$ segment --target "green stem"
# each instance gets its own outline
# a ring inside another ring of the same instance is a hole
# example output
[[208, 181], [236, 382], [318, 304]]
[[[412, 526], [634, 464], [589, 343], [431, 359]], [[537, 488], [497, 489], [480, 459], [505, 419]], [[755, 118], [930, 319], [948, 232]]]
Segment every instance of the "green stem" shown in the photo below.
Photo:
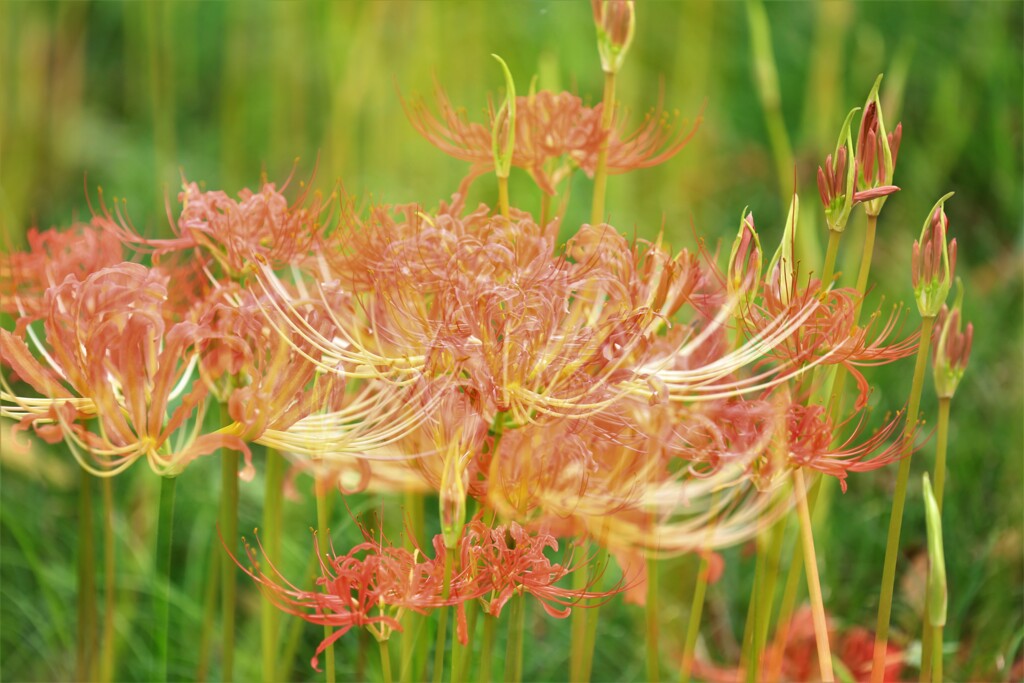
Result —
[[382, 669], [382, 675], [384, 683], [392, 683], [392, 675], [390, 655], [389, 652], [388, 639], [378, 639]]
[[916, 427], [925, 372], [927, 366], [934, 316], [927, 316], [922, 319], [920, 341], [906, 417], [902, 455], [899, 467], [888, 532], [878, 613], [871, 682], [882, 683], [884, 673], [898, 550], [906, 492], [910, 470], [910, 456], [913, 450], [913, 437]]
[[507, 219], [510, 217], [509, 191], [508, 186], [508, 177], [498, 176], [498, 194], [499, 210], [502, 216]]
[[[318, 534], [320, 553], [320, 559], [328, 555], [330, 547], [329, 514], [330, 502], [328, 493], [332, 487], [318, 475], [314, 482], [318, 523]], [[325, 650], [325, 679], [327, 683], [334, 683], [336, 679], [335, 672], [335, 659], [333, 645]], [[324, 639], [329, 638], [333, 631], [333, 627], [324, 625]]]
[[505, 683], [519, 683], [522, 679], [524, 632], [525, 626], [525, 594], [519, 593], [511, 598], [511, 612], [508, 627], [508, 634], [506, 646], [505, 674], [504, 679]]
[[161, 487], [159, 507], [156, 555], [156, 575], [157, 585], [154, 594], [155, 598], [154, 614], [156, 618], [154, 631], [155, 651], [153, 681], [169, 681], [168, 674], [170, 603], [170, 582], [175, 494], [177, 477], [161, 477]]
[[492, 680], [492, 658], [495, 626], [498, 620], [488, 612], [484, 612], [483, 625], [481, 643], [481, 651], [480, 662], [478, 671], [477, 680], [482, 681], [488, 681]]
[[[231, 682], [233, 678], [236, 603], [237, 575], [235, 562], [222, 561], [220, 565], [221, 571], [221, 596], [222, 620], [221, 627], [223, 651], [222, 656], [222, 680]], [[226, 449], [221, 451], [222, 479], [222, 489], [220, 505], [220, 528], [222, 537], [229, 548], [235, 548], [238, 542], [238, 469], [239, 455], [237, 451]]]
[[[439, 611], [438, 629], [436, 638], [434, 668], [433, 673], [433, 683], [440, 683], [443, 677], [444, 659], [447, 636], [447, 627], [449, 607], [442, 607]], [[446, 552], [444, 568], [442, 595], [443, 600], [447, 601], [450, 596], [450, 583], [456, 557], [456, 550], [450, 547]]]
[[769, 536], [764, 546], [759, 545], [755, 574], [755, 583], [748, 612], [747, 626], [745, 629], [743, 650], [747, 655], [743, 660], [747, 681], [760, 680], [762, 669], [762, 657], [764, 652], [774, 599], [776, 583], [787, 518], [782, 518], [771, 527]]
[[467, 643], [464, 647], [456, 638], [453, 642], [452, 673], [452, 683], [460, 683], [465, 680], [465, 676], [473, 650], [473, 643], [479, 607], [477, 602], [474, 600], [465, 605], [467, 624]]
[[95, 578], [95, 545], [93, 527], [93, 476], [83, 468], [80, 474], [79, 502], [78, 575], [77, 601], [78, 627], [76, 647], [76, 671], [79, 681], [93, 680], [93, 670], [97, 616]]
[[657, 561], [649, 556], [646, 560], [647, 570], [647, 591], [645, 608], [646, 624], [646, 670], [647, 680], [651, 683], [657, 683], [660, 679], [659, 652], [659, 623], [658, 600], [658, 580]]
[[832, 683], [834, 679], [831, 653], [828, 636], [827, 627], [814, 544], [811, 520], [807, 497], [807, 491], [802, 469], [796, 468], [793, 473], [802, 547], [807, 577], [808, 590], [811, 600], [812, 614], [821, 679], [826, 683]]
[[[599, 621], [600, 609], [596, 604], [586, 610], [586, 625], [585, 642], [583, 650], [583, 665], [581, 682], [589, 681], [592, 673], [593, 657]], [[609, 554], [605, 547], [601, 546], [590, 565], [592, 572], [588, 584], [593, 585], [604, 572], [609, 561]]]
[[113, 520], [114, 514], [113, 486], [111, 477], [102, 478], [103, 511], [104, 559], [105, 601], [99, 679], [105, 682], [113, 681], [114, 663], [115, 616], [116, 602], [115, 561], [115, 541]]
[[607, 182], [607, 164], [609, 140], [614, 115], [616, 79], [615, 73], [605, 72], [601, 126], [604, 136], [600, 146], [594, 176], [594, 186], [592, 203], [591, 224], [598, 225], [604, 222]]
[[826, 288], [831, 284], [834, 277], [836, 259], [838, 253], [838, 249], [842, 236], [842, 232], [829, 230], [829, 241], [827, 247], [824, 267], [821, 280], [823, 288]]
[[932, 634], [932, 640], [934, 644], [932, 655], [932, 679], [933, 683], [942, 683], [943, 679], [943, 650], [942, 646], [943, 638], [943, 626], [935, 626], [931, 628]]
[[702, 556], [693, 595], [679, 679], [680, 683], [689, 683], [692, 673], [696, 643], [699, 634], [703, 608], [709, 579], [710, 565], [706, 556]]
[[[266, 472], [263, 523], [263, 548], [268, 560], [276, 566], [280, 566], [281, 527], [283, 498], [283, 482], [287, 467], [285, 459], [274, 449], [268, 449], [266, 453]], [[274, 683], [278, 669], [278, 608], [269, 600], [264, 599], [261, 604], [261, 622], [263, 679], [267, 683]]]
[[[569, 681], [583, 681], [583, 673], [585, 666], [585, 649], [588, 618], [587, 611], [579, 607], [571, 613], [571, 637], [570, 660], [570, 670]], [[590, 572], [589, 568], [585, 571], [581, 569], [573, 573], [573, 589], [577, 591], [583, 591], [586, 587]], [[585, 543], [580, 552], [589, 553], [589, 543]]]
[[[938, 508], [941, 514], [946, 467], [946, 456], [948, 440], [948, 430], [950, 406], [950, 398], [939, 398], [939, 412], [935, 468], [933, 477], [934, 485], [933, 489]], [[925, 626], [922, 639], [922, 664], [919, 681], [925, 682], [931, 680], [933, 649], [933, 629], [929, 628], [930, 620], [929, 600], [926, 600], [923, 622]]]
[[206, 680], [208, 670], [211, 640], [216, 622], [220, 577], [220, 563], [222, 555], [221, 549], [215, 543], [211, 548], [204, 595], [203, 620], [200, 633], [200, 639], [198, 655], [198, 663], [196, 679], [201, 682]]
[[861, 296], [855, 307], [855, 313], [854, 320], [859, 321], [867, 286], [872, 263], [877, 224], [877, 216], [868, 215], [867, 220], [864, 238], [862, 258], [859, 268], [856, 288]]
[[[284, 654], [280, 659], [278, 680], [289, 681], [294, 679], [293, 671], [295, 659], [303, 631], [303, 627], [306, 622], [301, 619], [296, 618], [291, 621], [285, 640]], [[318, 557], [315, 552], [310, 555], [307, 568], [304, 573], [305, 581], [304, 585], [312, 584], [319, 562]]]

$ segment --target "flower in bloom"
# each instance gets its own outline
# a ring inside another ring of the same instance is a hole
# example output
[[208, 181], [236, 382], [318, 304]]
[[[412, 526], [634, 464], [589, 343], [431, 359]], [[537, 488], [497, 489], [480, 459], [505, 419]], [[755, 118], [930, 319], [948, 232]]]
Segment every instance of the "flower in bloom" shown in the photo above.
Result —
[[[157, 473], [174, 477], [194, 458], [227, 447], [245, 451], [248, 463], [248, 449], [239, 438], [221, 433], [201, 434], [208, 392], [202, 382], [189, 383], [197, 357], [195, 346], [207, 333], [193, 322], [169, 322], [164, 306], [167, 299], [167, 276], [134, 263], [124, 263], [95, 272], [80, 282], [72, 275], [46, 292], [44, 328], [47, 345], [38, 347], [44, 362], [37, 360], [21, 338], [0, 329], [0, 358], [41, 396], [37, 398], [16, 395], [8, 385], [3, 387], [3, 415], [19, 419], [22, 428], [31, 426], [43, 437], [53, 441], [63, 437], [83, 467], [97, 476], [117, 474], [144, 456]], [[98, 430], [90, 430], [79, 418], [98, 419]]]
[[[545, 193], [554, 194], [559, 183], [577, 166], [590, 176], [594, 173], [602, 142], [607, 138], [608, 145], [607, 170], [612, 174], [658, 165], [678, 153], [694, 135], [700, 120], [691, 128], [670, 119], [660, 106], [647, 115], [640, 126], [630, 130], [624, 118], [616, 116], [609, 132], [601, 128], [602, 104], [591, 107], [585, 106], [580, 98], [567, 92], [540, 91], [534, 94], [517, 97], [514, 143], [511, 160], [512, 166], [526, 170]], [[470, 173], [459, 192], [464, 193], [466, 184], [482, 174], [493, 170], [492, 129], [500, 112], [490, 107], [490, 125], [470, 121], [464, 110], [457, 109], [438, 86], [436, 94], [440, 116], [434, 116], [422, 101], [414, 101], [406, 106], [408, 116], [416, 130], [441, 151], [471, 164]]]

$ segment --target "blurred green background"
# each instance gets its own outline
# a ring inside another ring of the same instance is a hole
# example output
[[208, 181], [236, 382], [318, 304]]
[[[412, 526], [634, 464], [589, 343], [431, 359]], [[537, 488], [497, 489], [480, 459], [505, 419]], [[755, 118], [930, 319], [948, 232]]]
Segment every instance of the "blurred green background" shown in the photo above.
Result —
[[[910, 302], [909, 249], [929, 208], [946, 190], [958, 193], [947, 207], [967, 290], [965, 313], [977, 328], [972, 364], [954, 402], [945, 522], [951, 598], [947, 640], [957, 644], [946, 670], [956, 680], [1004, 680], [1021, 654], [1024, 635], [1024, 479], [1022, 285], [1024, 6], [1021, 2], [768, 3], [765, 7], [773, 65], [751, 47], [750, 15], [762, 6], [738, 2], [639, 2], [637, 38], [619, 80], [621, 100], [637, 124], [662, 96], [666, 108], [691, 119], [703, 111], [700, 132], [678, 157], [664, 166], [611, 179], [608, 206], [615, 226], [650, 237], [663, 227], [673, 246], [693, 248], [701, 238], [712, 251], [735, 232], [742, 207], [752, 208], [767, 251], [779, 237], [794, 166], [805, 210], [801, 227], [825, 241], [813, 173], [832, 148], [845, 112], [863, 102], [876, 75], [884, 71], [883, 103], [887, 126], [905, 124], [895, 182], [903, 188], [882, 212], [870, 302]], [[167, 231], [165, 201], [173, 201], [183, 176], [232, 194], [266, 175], [282, 182], [291, 172], [329, 191], [339, 179], [349, 193], [381, 202], [419, 202], [429, 207], [451, 196], [466, 169], [419, 138], [402, 113], [402, 97], [432, 96], [434, 78], [479, 121], [503, 81], [489, 54], [503, 55], [523, 92], [536, 74], [542, 87], [570, 89], [592, 104], [600, 100], [601, 78], [588, 2], [23, 2], [0, 2], [0, 220], [5, 248], [20, 247], [28, 227], [66, 226], [90, 216], [88, 197], [125, 198], [134, 224], [149, 235]], [[17, 456], [9, 442], [3, 446], [0, 542], [0, 676], [9, 680], [65, 680], [73, 669], [75, 472], [60, 450]], [[837, 497], [821, 549], [826, 605], [841, 623], [873, 627], [894, 469], [851, 478], [850, 492]], [[196, 463], [179, 487], [179, 624], [183, 642], [172, 675], [191, 676], [197, 654], [188, 650], [201, 608], [203, 572], [215, 534], [216, 463]], [[123, 601], [129, 608], [145, 591], [156, 483], [146, 471], [117, 479]], [[893, 637], [907, 646], [920, 630], [914, 594], [926, 536], [919, 491], [911, 490], [904, 529]], [[608, 609], [594, 671], [598, 681], [642, 677], [642, 650], [633, 637], [641, 612], [619, 605]], [[727, 576], [712, 591], [706, 626], [730, 631], [716, 650], [725, 653], [741, 624], [753, 562], [738, 549], [727, 555]], [[677, 657], [694, 568], [692, 558], [664, 563], [666, 657]], [[568, 624], [548, 622], [529, 650], [526, 678], [564, 677]], [[126, 609], [119, 622], [124, 677], [142, 678], [148, 666], [144, 616]], [[909, 385], [910, 361], [875, 372], [872, 402], [879, 414], [902, 406]], [[291, 506], [291, 554], [304, 558], [312, 514], [300, 504]], [[565, 229], [569, 233], [588, 215], [590, 183], [575, 176]], [[536, 211], [540, 198], [525, 176], [513, 171], [512, 202]], [[259, 518], [260, 487], [243, 485], [242, 530]], [[840, 259], [856, 267], [862, 216], [857, 213]], [[349, 677], [359, 677], [357, 635], [342, 643]], [[241, 648], [258, 644], [257, 618], [243, 618]], [[754, 74], [777, 74], [778, 100], [765, 96]], [[493, 203], [494, 185], [486, 178], [475, 184], [473, 198]], [[238, 662], [240, 679], [258, 676], [259, 657]], [[915, 473], [931, 466], [933, 442], [918, 455]], [[923, 414], [933, 416], [936, 402], [926, 386]], [[311, 679], [305, 657], [304, 648], [295, 675]]]

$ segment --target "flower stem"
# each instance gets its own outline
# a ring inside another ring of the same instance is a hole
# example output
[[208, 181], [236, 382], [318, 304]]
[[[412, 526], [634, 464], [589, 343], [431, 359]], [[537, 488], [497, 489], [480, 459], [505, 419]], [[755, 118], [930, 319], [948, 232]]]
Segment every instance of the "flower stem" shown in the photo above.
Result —
[[943, 636], [943, 626], [935, 626], [931, 628], [932, 634], [932, 640], [934, 645], [932, 653], [932, 661], [931, 665], [932, 671], [932, 679], [933, 683], [942, 683], [943, 679], [943, 650], [942, 646]]
[[[568, 680], [577, 681], [584, 681], [583, 677], [588, 616], [586, 610], [577, 609], [572, 612], [571, 623], [570, 675]], [[582, 591], [586, 588], [589, 572], [589, 566], [587, 571], [577, 571], [573, 573], [573, 590]], [[588, 544], [581, 549], [585, 554], [588, 550]]]
[[170, 603], [170, 581], [175, 493], [177, 478], [165, 476], [161, 478], [161, 486], [158, 521], [156, 559], [156, 570], [157, 586], [154, 594], [155, 598], [154, 613], [156, 618], [154, 631], [155, 651], [153, 681], [169, 681], [168, 674]]
[[392, 678], [391, 663], [388, 644], [389, 643], [388, 639], [378, 639], [382, 669], [383, 683], [392, 683]]
[[[331, 486], [318, 475], [314, 482], [318, 523], [318, 537], [321, 556], [318, 560], [322, 559], [328, 552], [330, 545], [329, 517], [330, 500], [328, 496]], [[327, 683], [335, 683], [335, 659], [333, 646], [326, 649], [325, 654], [325, 679]], [[333, 627], [324, 625], [324, 639], [329, 638], [333, 631]]]
[[597, 162], [594, 175], [594, 187], [592, 203], [591, 224], [596, 225], [604, 222], [607, 181], [607, 163], [610, 132], [614, 116], [616, 77], [615, 73], [605, 72], [601, 126], [604, 136], [599, 149]]
[[[948, 441], [948, 431], [950, 408], [950, 398], [940, 398], [938, 419], [935, 469], [933, 479], [934, 483], [933, 490], [940, 514], [942, 510], [943, 493], [946, 470], [946, 457]], [[933, 642], [934, 629], [929, 628], [930, 620], [929, 600], [926, 600], [923, 622], [925, 626], [922, 639], [922, 665], [920, 673], [920, 680], [925, 682], [931, 680], [934, 640]]]
[[[582, 654], [582, 678], [572, 680], [589, 681], [592, 673], [593, 656], [600, 613], [599, 607], [595, 606], [586, 610], [586, 624], [585, 641]], [[595, 555], [594, 560], [590, 563], [591, 575], [588, 581], [591, 585], [602, 575], [609, 561], [608, 550], [602, 545]]]
[[100, 661], [99, 680], [105, 682], [113, 681], [114, 665], [114, 654], [116, 594], [115, 569], [115, 541], [113, 521], [114, 513], [113, 486], [111, 477], [102, 478], [103, 511], [104, 559], [105, 600], [102, 641]]
[[207, 574], [206, 586], [204, 595], [203, 622], [201, 627], [196, 680], [201, 682], [206, 680], [208, 670], [211, 638], [215, 627], [219, 591], [221, 550], [215, 543], [211, 548]]
[[453, 642], [452, 683], [460, 683], [466, 679], [465, 673], [468, 668], [469, 661], [472, 655], [473, 647], [473, 642], [478, 613], [478, 603], [474, 600], [465, 605], [467, 624], [467, 643], [464, 647], [456, 638]]
[[78, 679], [83, 681], [93, 679], [93, 657], [95, 650], [95, 643], [97, 615], [95, 581], [95, 545], [93, 529], [93, 489], [92, 475], [83, 468], [80, 477], [79, 500], [78, 577], [77, 596], [78, 626], [76, 649], [76, 671]]
[[807, 576], [808, 591], [811, 599], [812, 613], [821, 679], [827, 683], [834, 681], [834, 676], [824, 608], [813, 538], [813, 534], [806, 487], [802, 469], [796, 468], [793, 473], [804, 560]]
[[498, 195], [499, 211], [504, 218], [508, 219], [510, 215], [509, 193], [508, 184], [508, 177], [498, 176]]
[[827, 288], [833, 280], [839, 244], [842, 236], [842, 232], [829, 230], [829, 241], [827, 247], [823, 272], [821, 280], [823, 288]]
[[481, 646], [481, 653], [477, 679], [481, 681], [488, 681], [492, 680], [491, 676], [492, 668], [491, 664], [493, 647], [494, 631], [497, 619], [487, 612], [484, 612]]
[[651, 683], [657, 683], [660, 679], [659, 654], [659, 624], [658, 601], [658, 578], [657, 561], [649, 556], [646, 560], [647, 568], [647, 589], [645, 609], [646, 625], [646, 648], [647, 652], [646, 665], [646, 672], [647, 680]]
[[[267, 558], [276, 566], [280, 566], [281, 526], [283, 495], [283, 481], [286, 470], [286, 460], [274, 449], [268, 449], [266, 453], [266, 472], [263, 523], [263, 548]], [[263, 678], [266, 683], [274, 683], [278, 670], [278, 608], [269, 600], [263, 600], [261, 604], [261, 625]]]
[[[303, 627], [306, 622], [300, 619], [292, 619], [284, 642], [283, 655], [280, 659], [278, 680], [289, 681], [294, 679], [293, 671], [295, 658], [303, 631]], [[319, 562], [318, 556], [314, 552], [309, 558], [308, 565], [304, 572], [305, 584], [312, 584]]]
[[[221, 596], [222, 620], [221, 627], [223, 652], [222, 657], [222, 681], [233, 681], [234, 648], [237, 578], [235, 562], [220, 562], [221, 574]], [[222, 489], [220, 507], [220, 528], [222, 536], [231, 548], [237, 544], [238, 530], [238, 451], [223, 449], [221, 453], [222, 475]]]
[[[435, 655], [432, 683], [440, 683], [443, 677], [445, 648], [447, 636], [447, 627], [449, 607], [440, 607], [439, 612], [439, 617], [435, 648]], [[450, 586], [456, 550], [449, 548], [446, 553], [444, 565], [444, 582], [442, 592], [443, 600], [447, 601], [450, 596]]]
[[508, 627], [508, 634], [506, 646], [505, 674], [504, 679], [505, 683], [519, 683], [522, 679], [524, 632], [525, 622], [525, 596], [521, 592], [511, 598], [511, 612]]
[[913, 448], [913, 437], [916, 426], [925, 372], [928, 360], [934, 316], [925, 316], [922, 320], [921, 332], [904, 431], [902, 456], [898, 472], [888, 532], [875, 640], [871, 683], [883, 683], [898, 550], [907, 485], [910, 471], [910, 458]]
[[864, 297], [867, 289], [868, 279], [872, 264], [874, 244], [875, 240], [877, 223], [877, 216], [867, 215], [866, 229], [864, 237], [862, 258], [859, 268], [856, 288], [861, 296], [855, 306], [855, 311], [854, 320], [859, 321], [860, 313], [862, 309]]
[[787, 518], [783, 517], [771, 527], [769, 538], [762, 544], [758, 544], [754, 584], [748, 609], [741, 660], [743, 661], [747, 681], [760, 681], [762, 667], [761, 662], [767, 638], [768, 627], [774, 599], [775, 587]]
[[696, 642], [699, 634], [703, 608], [709, 579], [710, 564], [706, 556], [702, 556], [698, 571], [691, 607], [679, 679], [680, 683], [689, 683], [692, 672]]

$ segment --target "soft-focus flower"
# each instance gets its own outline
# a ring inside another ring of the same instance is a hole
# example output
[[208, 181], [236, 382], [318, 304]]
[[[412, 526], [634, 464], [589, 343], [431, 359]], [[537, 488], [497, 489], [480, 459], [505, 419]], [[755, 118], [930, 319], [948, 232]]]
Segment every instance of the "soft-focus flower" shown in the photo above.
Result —
[[636, 23], [634, 2], [630, 0], [591, 0], [594, 20], [597, 33], [597, 42], [603, 71], [607, 74], [614, 74], [620, 70], [634, 37]]

